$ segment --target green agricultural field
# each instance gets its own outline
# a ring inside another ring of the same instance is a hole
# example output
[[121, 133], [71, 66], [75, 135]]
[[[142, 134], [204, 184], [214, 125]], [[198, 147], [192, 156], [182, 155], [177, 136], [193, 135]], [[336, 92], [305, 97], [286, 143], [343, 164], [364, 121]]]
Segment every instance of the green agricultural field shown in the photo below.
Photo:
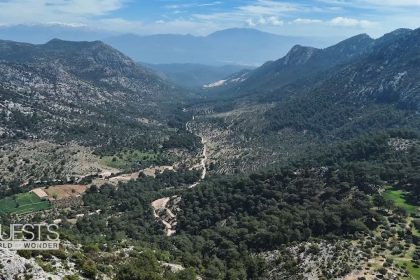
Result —
[[420, 279], [420, 268], [412, 262], [413, 254], [416, 249], [416, 245], [411, 245], [409, 250], [406, 252], [404, 256], [390, 256], [390, 258], [393, 258], [396, 263], [401, 267], [403, 267], [407, 271], [409, 275], [408, 277], [404, 277], [403, 279], [408, 280], [416, 279]]
[[[416, 214], [418, 210], [418, 207], [407, 202], [405, 198], [405, 194], [404, 191], [395, 189], [389, 186], [384, 193], [384, 199], [390, 200], [394, 202], [395, 206], [405, 209], [408, 213], [412, 214]], [[420, 268], [416, 267], [414, 263], [411, 261], [414, 249], [410, 249], [404, 257], [398, 257], [390, 256], [396, 261], [398, 265], [404, 267], [411, 276], [403, 278], [408, 280], [413, 279], [420, 279]], [[413, 227], [412, 230], [413, 235], [420, 236], [420, 234], [417, 229]], [[408, 216], [407, 220], [407, 224], [411, 224], [413, 218]]]
[[414, 267], [415, 265], [410, 261], [404, 259], [398, 258], [396, 258], [396, 261], [399, 266], [406, 268], [410, 276], [408, 277], [404, 277], [403, 279], [409, 280], [416, 279], [420, 279], [420, 269], [416, 267]]
[[102, 157], [102, 163], [107, 166], [123, 170], [127, 169], [138, 168], [144, 168], [149, 166], [153, 164], [164, 164], [169, 162], [166, 155], [161, 154], [157, 153], [145, 152], [137, 150], [128, 150], [114, 155]]
[[4, 199], [0, 200], [0, 213], [11, 214], [24, 214], [43, 210], [50, 209], [51, 205], [49, 201], [45, 201], [40, 199], [35, 194], [27, 192], [29, 193], [24, 193], [4, 198]]
[[408, 203], [405, 198], [405, 193], [401, 190], [397, 190], [393, 188], [388, 188], [384, 193], [384, 198], [388, 200], [392, 200], [394, 202], [395, 206], [400, 207], [404, 209], [409, 213], [412, 214], [416, 213], [417, 209], [418, 208], [414, 205]]

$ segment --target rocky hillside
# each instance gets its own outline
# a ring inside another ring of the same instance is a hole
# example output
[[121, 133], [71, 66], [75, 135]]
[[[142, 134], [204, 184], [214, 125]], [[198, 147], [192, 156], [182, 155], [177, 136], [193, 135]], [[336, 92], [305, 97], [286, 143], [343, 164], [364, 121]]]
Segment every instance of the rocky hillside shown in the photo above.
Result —
[[50, 68], [52, 72], [44, 74], [52, 74], [51, 82], [60, 82], [61, 75], [67, 74], [72, 76], [77, 79], [110, 89], [119, 90], [124, 90], [137, 93], [130, 98], [144, 98], [146, 94], [153, 95], [168, 93], [169, 85], [163, 83], [158, 77], [147, 70], [137, 65], [131, 59], [109, 46], [99, 41], [91, 42], [73, 42], [54, 39], [43, 45], [34, 45], [5, 41], [0, 41], [0, 61], [9, 63], [13, 66], [15, 64], [40, 67]]
[[299, 87], [295, 87], [297, 90], [291, 98], [275, 107], [267, 116], [274, 125], [275, 129], [292, 128], [300, 130], [305, 129], [317, 133], [327, 130], [332, 134], [335, 128], [345, 135], [366, 130], [386, 129], [391, 127], [414, 126], [418, 121], [418, 112], [420, 108], [419, 79], [419, 60], [420, 50], [416, 47], [420, 41], [420, 29], [407, 33], [399, 34], [391, 39], [383, 38], [377, 41], [370, 52], [361, 59], [357, 59], [337, 67], [325, 74], [322, 82], [314, 85], [306, 90], [299, 92]]
[[225, 95], [236, 97], [241, 96], [246, 96], [249, 98], [256, 92], [271, 92], [297, 81], [305, 84], [313, 82], [323, 72], [335, 66], [345, 63], [362, 55], [368, 52], [374, 44], [374, 40], [365, 34], [362, 34], [351, 38], [325, 49], [320, 49], [298, 45], [294, 46], [285, 56], [275, 61], [269, 61], [262, 66], [252, 71], [243, 79], [238, 83], [230, 84], [231, 85], [217, 89]]
[[[163, 143], [176, 134], [179, 128], [183, 129], [190, 116], [182, 111], [181, 101], [184, 97], [183, 92], [168, 82], [164, 81], [152, 72], [138, 65], [125, 55], [101, 42], [70, 42], [58, 40], [53, 40], [43, 45], [34, 45], [0, 40], [0, 142], [3, 150], [0, 159], [0, 170], [3, 179], [13, 179], [26, 180], [31, 177], [37, 180], [43, 176], [53, 179], [64, 176], [83, 176], [97, 170], [104, 170], [100, 160], [101, 155], [113, 155], [125, 149], [155, 152], [162, 149]], [[39, 154], [55, 155], [58, 150], [62, 156], [47, 159]], [[19, 160], [23, 154], [26, 162]], [[170, 146], [176, 148], [176, 143]]]
[[[404, 129], [417, 131], [420, 126], [419, 109], [420, 100], [419, 85], [419, 50], [420, 30], [411, 30], [401, 29], [374, 40], [365, 35], [356, 36], [331, 47], [322, 50], [306, 47], [296, 46], [284, 57], [274, 62], [269, 62], [257, 69], [248, 73], [239, 75], [240, 79], [233, 81], [229, 79], [219, 87], [213, 86], [206, 96], [214, 102], [206, 101], [197, 112], [197, 127], [206, 128], [207, 138], [213, 140], [215, 149], [210, 152], [218, 158], [215, 163], [222, 172], [234, 172], [236, 168], [253, 171], [267, 164], [275, 164], [286, 161], [313, 148], [354, 137], [363, 133], [394, 129]], [[226, 135], [221, 141], [219, 135]]]
[[[126, 125], [135, 126], [150, 126], [154, 118], [161, 120], [167, 111], [164, 107], [164, 103], [180, 98], [180, 91], [148, 70], [139, 66], [128, 57], [101, 42], [68, 42], [55, 39], [43, 45], [35, 45], [5, 41], [0, 41], [0, 109], [1, 119], [0, 130], [3, 139], [28, 137], [33, 138], [47, 138], [59, 135], [74, 135], [84, 130], [83, 134], [89, 134], [92, 130], [115, 133], [114, 129], [109, 127], [121, 128]], [[101, 133], [95, 133], [95, 137], [101, 137]]]

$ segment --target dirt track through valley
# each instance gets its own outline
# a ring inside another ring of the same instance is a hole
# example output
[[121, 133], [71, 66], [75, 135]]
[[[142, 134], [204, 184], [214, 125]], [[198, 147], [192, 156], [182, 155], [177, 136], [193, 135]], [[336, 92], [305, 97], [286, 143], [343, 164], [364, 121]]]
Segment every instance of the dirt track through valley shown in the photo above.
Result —
[[[176, 216], [170, 208], [168, 204], [172, 201], [170, 197], [165, 197], [156, 200], [151, 203], [153, 209], [153, 213], [156, 219], [160, 220], [165, 227], [165, 232], [167, 236], [171, 236], [176, 233], [175, 227], [177, 223], [176, 220]], [[206, 178], [207, 172], [207, 168], [206, 166], [208, 158], [207, 153], [207, 141], [201, 136], [200, 136], [203, 147], [200, 163], [198, 165], [202, 171], [201, 172], [200, 179], [196, 182], [188, 187], [191, 189], [196, 187], [200, 182]], [[186, 130], [193, 133], [191, 125], [191, 122], [186, 122]], [[197, 167], [196, 165], [191, 168]]]

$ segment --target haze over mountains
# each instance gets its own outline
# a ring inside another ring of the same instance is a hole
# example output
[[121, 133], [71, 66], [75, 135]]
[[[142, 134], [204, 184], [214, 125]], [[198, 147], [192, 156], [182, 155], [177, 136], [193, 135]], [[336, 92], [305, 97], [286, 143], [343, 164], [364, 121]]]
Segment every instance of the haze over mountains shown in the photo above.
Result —
[[35, 44], [43, 44], [55, 38], [71, 41], [90, 41], [101, 40], [115, 35], [114, 33], [107, 31], [94, 30], [90, 28], [85, 27], [82, 25], [49, 24], [48, 24], [21, 24], [17, 25], [4, 25], [0, 26], [0, 39], [5, 40], [9, 40], [19, 42], [23, 42]]
[[193, 64], [189, 63], [185, 64], [179, 64], [176, 63], [172, 64], [142, 64], [155, 71], [163, 78], [185, 87], [198, 89], [203, 87], [203, 86], [225, 78], [229, 76], [245, 69], [250, 69], [254, 68], [249, 66], [233, 65], [215, 66], [199, 64]]
[[124, 35], [106, 39], [105, 41], [138, 61], [161, 64], [174, 63], [189, 63], [213, 65], [221, 65], [232, 64], [257, 66], [269, 60], [275, 59], [283, 55], [295, 44], [308, 44], [318, 46], [325, 46], [327, 42], [323, 42], [320, 39], [282, 36], [259, 31], [252, 29], [241, 29], [229, 29], [216, 32], [204, 37], [200, 37], [189, 35], [154, 35], [150, 36]]
[[204, 36], [167, 34], [149, 35], [144, 36], [132, 34], [114, 34], [110, 32], [93, 30], [82, 26], [69, 26], [57, 24], [49, 25], [30, 25], [0, 26], [0, 39], [40, 44], [55, 38], [73, 41], [88, 41], [101, 40], [109, 44], [138, 62], [156, 64], [187, 63], [213, 65], [221, 66], [229, 64], [258, 66], [269, 60], [277, 59], [283, 55], [295, 44], [309, 45], [319, 47], [324, 47], [339, 40], [335, 38], [317, 38], [282, 36], [246, 28], [226, 29]]
[[222, 30], [206, 36], [202, 36], [167, 34], [161, 34], [144, 36], [132, 34], [117, 34], [107, 31], [94, 30], [83, 26], [75, 26], [59, 24], [37, 25], [0, 26], [0, 39], [37, 44], [43, 44], [55, 38], [71, 41], [89, 41], [100, 40], [117, 49], [137, 62], [148, 65], [148, 67], [160, 73], [163, 78], [186, 87], [193, 87], [197, 88], [225, 78], [236, 72], [246, 69], [251, 69], [261, 65], [267, 61], [276, 59], [287, 53], [290, 48], [297, 44], [308, 45], [320, 47], [326, 46], [336, 40], [332, 38], [317, 38], [282, 36], [247, 28], [239, 28]]

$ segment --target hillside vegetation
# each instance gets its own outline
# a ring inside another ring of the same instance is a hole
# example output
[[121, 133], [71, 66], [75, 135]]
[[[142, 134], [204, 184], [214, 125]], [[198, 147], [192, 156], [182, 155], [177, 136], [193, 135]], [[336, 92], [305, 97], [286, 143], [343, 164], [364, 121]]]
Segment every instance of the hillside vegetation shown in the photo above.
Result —
[[[398, 30], [375, 40], [362, 34], [325, 49], [296, 46], [284, 57], [253, 70], [239, 73], [205, 92], [191, 97], [136, 64], [125, 56], [100, 42], [69, 43], [57, 40], [38, 46], [8, 42], [1, 42], [0, 83], [0, 124], [2, 139], [0, 206], [0, 225], [15, 222], [53, 222], [58, 225], [62, 242], [59, 251], [42, 251], [0, 252], [0, 273], [20, 279], [103, 279], [138, 280], [163, 279], [244, 280], [309, 279], [366, 280], [417, 279], [420, 272], [420, 119], [419, 115], [420, 30]], [[69, 201], [43, 201], [43, 209], [35, 209], [38, 202], [29, 191], [36, 186], [66, 185]], [[80, 194], [71, 192], [69, 186], [80, 185]]]

